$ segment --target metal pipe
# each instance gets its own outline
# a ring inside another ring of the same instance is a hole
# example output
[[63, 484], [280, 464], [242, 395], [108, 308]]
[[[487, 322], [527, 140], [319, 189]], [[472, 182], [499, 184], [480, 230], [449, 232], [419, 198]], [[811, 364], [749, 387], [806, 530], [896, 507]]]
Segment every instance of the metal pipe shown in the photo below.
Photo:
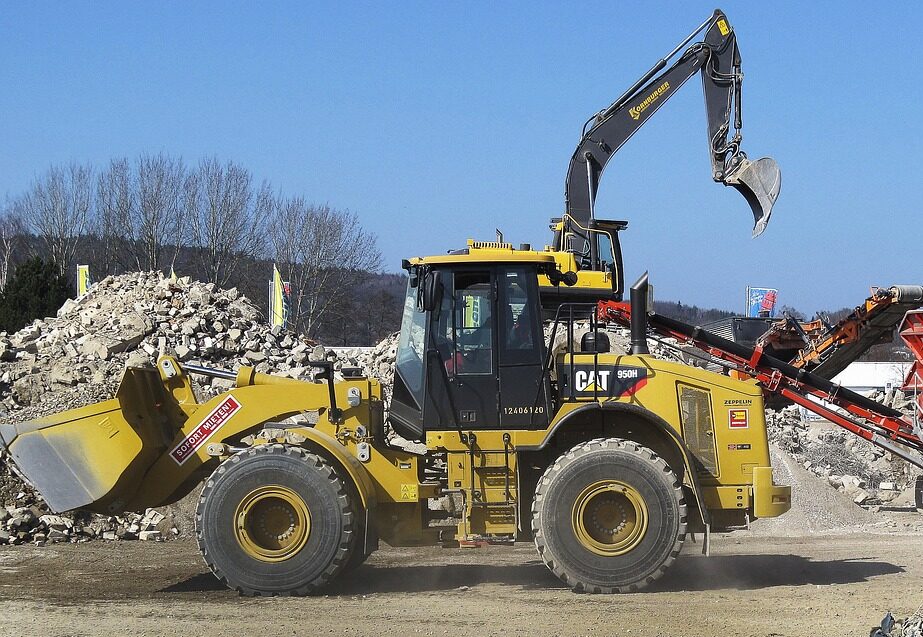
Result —
[[608, 117], [611, 113], [619, 108], [630, 98], [657, 73], [665, 67], [668, 61], [682, 49], [697, 35], [704, 29], [710, 26], [716, 17], [713, 14], [691, 33], [663, 58], [658, 61], [655, 65], [628, 89], [614, 102], [607, 108], [599, 113], [596, 118], [599, 121]]
[[194, 374], [216, 378], [220, 378], [230, 380], [237, 380], [237, 372], [212, 368], [196, 365], [182, 364], [181, 366], [184, 371]]
[[631, 355], [650, 354], [647, 342], [647, 325], [648, 309], [647, 305], [649, 285], [647, 271], [633, 284], [630, 290], [630, 302], [631, 306], [630, 325]]
[[316, 375], [317, 379], [325, 380], [327, 384], [330, 405], [329, 407], [328, 418], [332, 423], [338, 423], [343, 412], [337, 405], [335, 391], [335, 384], [333, 363], [329, 361], [308, 362], [311, 367], [322, 369], [321, 373]]

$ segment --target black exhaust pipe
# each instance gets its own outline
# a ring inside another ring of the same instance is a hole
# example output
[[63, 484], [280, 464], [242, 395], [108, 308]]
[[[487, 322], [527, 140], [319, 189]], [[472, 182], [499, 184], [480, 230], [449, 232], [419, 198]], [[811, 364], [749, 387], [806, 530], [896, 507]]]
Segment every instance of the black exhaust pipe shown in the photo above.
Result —
[[647, 304], [649, 287], [648, 274], [646, 271], [632, 286], [630, 290], [630, 304], [631, 308], [630, 325], [631, 355], [650, 354], [647, 344], [647, 321], [648, 309]]

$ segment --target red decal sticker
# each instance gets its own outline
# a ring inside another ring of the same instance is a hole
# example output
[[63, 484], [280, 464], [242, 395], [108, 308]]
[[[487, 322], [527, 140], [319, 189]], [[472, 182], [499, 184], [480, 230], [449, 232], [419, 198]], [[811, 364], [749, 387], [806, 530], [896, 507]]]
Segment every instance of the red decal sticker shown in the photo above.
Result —
[[617, 397], [633, 396], [639, 391], [646, 386], [647, 378], [642, 378]]
[[191, 456], [221, 427], [241, 408], [240, 404], [233, 396], [229, 396], [214, 408], [186, 438], [171, 451], [171, 455], [175, 462], [181, 465]]
[[729, 411], [729, 427], [732, 429], [739, 429], [748, 428], [748, 409], [733, 409]]

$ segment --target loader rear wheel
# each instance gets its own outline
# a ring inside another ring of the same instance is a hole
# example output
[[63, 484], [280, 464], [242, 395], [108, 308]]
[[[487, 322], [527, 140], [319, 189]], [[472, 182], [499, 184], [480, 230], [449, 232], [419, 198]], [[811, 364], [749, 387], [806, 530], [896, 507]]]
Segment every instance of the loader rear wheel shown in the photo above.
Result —
[[350, 560], [357, 536], [355, 507], [341, 478], [324, 459], [301, 448], [272, 444], [250, 448], [222, 463], [205, 484], [196, 511], [196, 529], [198, 544], [206, 563], [217, 577], [245, 596], [304, 595], [318, 591], [342, 572]]
[[579, 444], [558, 458], [545, 472], [538, 483], [533, 504], [533, 535], [538, 552], [548, 567], [563, 581], [579, 592], [602, 593], [628, 592], [641, 589], [661, 576], [678, 555], [686, 532], [687, 509], [680, 482], [665, 461], [649, 449], [631, 441], [613, 438], [594, 440]]

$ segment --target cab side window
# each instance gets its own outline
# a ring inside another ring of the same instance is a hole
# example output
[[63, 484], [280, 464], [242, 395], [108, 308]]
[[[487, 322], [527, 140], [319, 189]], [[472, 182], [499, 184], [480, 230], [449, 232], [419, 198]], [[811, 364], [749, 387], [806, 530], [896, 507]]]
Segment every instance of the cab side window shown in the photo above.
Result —
[[491, 374], [493, 370], [493, 345], [494, 341], [492, 312], [491, 305], [492, 298], [489, 272], [460, 272], [455, 274], [453, 323], [454, 341], [454, 357], [450, 362], [455, 374]]
[[500, 301], [502, 342], [503, 349], [501, 358], [504, 364], [533, 364], [539, 361], [541, 357], [540, 337], [537, 332], [537, 327], [540, 317], [535, 316], [537, 290], [535, 286], [535, 275], [522, 268], [513, 268], [501, 273], [501, 297]]

